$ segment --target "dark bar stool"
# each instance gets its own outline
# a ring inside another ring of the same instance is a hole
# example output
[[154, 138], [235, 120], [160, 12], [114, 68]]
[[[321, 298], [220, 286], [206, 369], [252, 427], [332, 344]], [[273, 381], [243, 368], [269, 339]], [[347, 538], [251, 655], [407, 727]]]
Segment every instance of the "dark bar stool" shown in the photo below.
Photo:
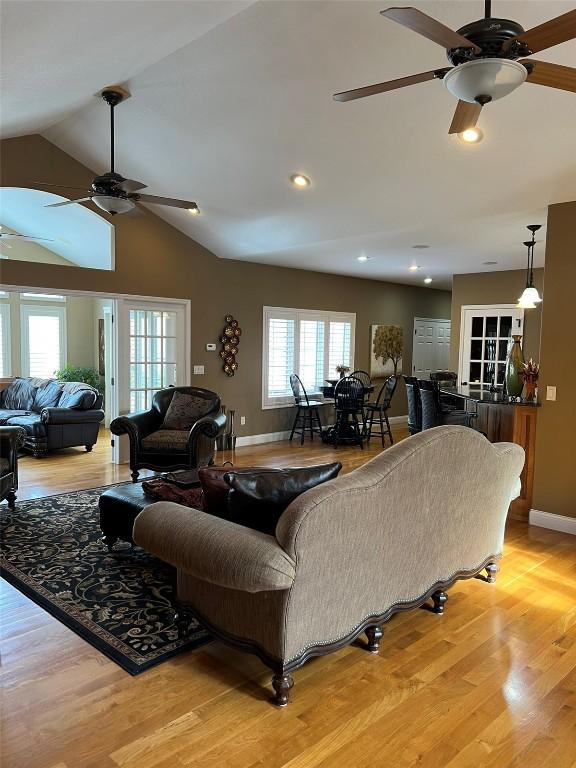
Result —
[[411, 435], [418, 433], [422, 430], [422, 407], [420, 395], [420, 391], [417, 378], [410, 376], [403, 376], [405, 382], [408, 405], [408, 428]]
[[310, 439], [313, 440], [313, 435], [315, 431], [322, 437], [322, 426], [319, 413], [319, 409], [323, 404], [321, 401], [309, 400], [307, 393], [301, 380], [297, 374], [290, 375], [290, 383], [295, 400], [297, 410], [289, 440], [292, 441], [294, 434], [300, 434], [301, 438], [301, 444], [303, 446], [306, 429], [308, 428], [310, 433]]
[[[363, 385], [364, 389], [364, 395], [373, 388], [373, 384], [369, 373], [366, 371], [360, 369], [352, 372], [349, 376], [359, 379]], [[362, 409], [362, 420], [364, 435], [366, 435], [367, 421], [367, 417], [366, 412], [364, 406]]]
[[434, 381], [426, 380], [419, 380], [418, 385], [420, 390], [420, 394], [422, 407], [422, 431], [441, 425], [459, 425], [468, 427], [472, 427], [472, 421], [476, 415], [462, 410], [443, 410], [440, 403], [438, 388]]
[[[385, 447], [384, 437], [387, 433], [392, 446], [393, 438], [387, 414], [397, 385], [397, 377], [390, 376], [380, 390], [376, 402], [372, 403], [369, 402], [364, 404], [364, 410], [367, 416], [366, 437], [368, 443], [372, 435], [380, 435], [382, 447]], [[373, 427], [374, 419], [376, 414], [378, 415], [380, 431], [373, 433]]]
[[361, 430], [358, 416], [363, 414], [364, 396], [364, 386], [361, 381], [353, 376], [349, 376], [339, 380], [335, 388], [335, 410], [336, 416], [334, 446], [338, 448], [339, 438], [345, 437], [350, 430], [354, 440], [363, 450], [363, 426]]
[[[438, 387], [451, 387], [456, 388], [458, 377], [457, 372], [447, 371], [430, 372], [430, 380], [434, 382]], [[461, 406], [461, 399], [444, 393], [439, 393], [440, 404], [441, 404], [443, 410], [458, 410]]]

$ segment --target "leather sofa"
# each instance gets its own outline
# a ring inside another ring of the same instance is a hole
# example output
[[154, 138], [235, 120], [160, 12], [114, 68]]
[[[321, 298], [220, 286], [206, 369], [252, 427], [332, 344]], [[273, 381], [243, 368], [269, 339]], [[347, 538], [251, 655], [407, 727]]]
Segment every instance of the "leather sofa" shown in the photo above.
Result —
[[63, 382], [55, 379], [23, 378], [17, 377], [0, 394], [0, 425], [21, 426], [26, 432], [24, 448], [30, 450], [37, 459], [46, 455], [48, 451], [68, 447], [85, 446], [87, 451], [91, 451], [98, 438], [99, 426], [105, 417], [102, 408], [103, 396], [90, 385], [80, 382]]
[[442, 426], [422, 432], [391, 447], [356, 470], [311, 489], [296, 498], [282, 513], [273, 536], [170, 502], [158, 502], [145, 508], [134, 520], [133, 539], [139, 545], [177, 568], [177, 596], [218, 639], [259, 656], [272, 670], [277, 705], [286, 705], [293, 682], [290, 674], [310, 658], [337, 650], [366, 632], [369, 651], [378, 652], [382, 624], [395, 613], [418, 607], [431, 599], [433, 612], [443, 613], [447, 589], [456, 581], [485, 573], [484, 581], [494, 582], [503, 547], [505, 524], [510, 501], [518, 495], [525, 451], [512, 443], [491, 444], [480, 433], [462, 426]]
[[[220, 412], [221, 408], [220, 398], [216, 393], [205, 389], [189, 386], [164, 388], [155, 393], [149, 410], [118, 417], [111, 422], [110, 427], [111, 432], [116, 435], [128, 435], [130, 446], [130, 464], [132, 480], [136, 482], [139, 476], [139, 469], [144, 468], [160, 471], [171, 471], [189, 469], [207, 465], [213, 462], [215, 439], [224, 432], [226, 425], [226, 416]], [[168, 428], [165, 424], [165, 420], [175, 394], [186, 396], [193, 405], [188, 415], [189, 426], [181, 429]]]
[[18, 469], [17, 465], [18, 457], [18, 450], [24, 445], [25, 435], [25, 430], [19, 427], [0, 426], [0, 500], [6, 499], [10, 508], [14, 509], [16, 498], [16, 492], [18, 488]]

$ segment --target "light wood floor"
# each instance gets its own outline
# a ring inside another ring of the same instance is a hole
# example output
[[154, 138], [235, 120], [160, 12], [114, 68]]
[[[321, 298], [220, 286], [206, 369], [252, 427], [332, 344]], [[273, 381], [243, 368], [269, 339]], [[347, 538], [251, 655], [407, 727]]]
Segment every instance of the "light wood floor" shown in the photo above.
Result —
[[[257, 659], [214, 643], [132, 678], [10, 586], [2, 586], [3, 765], [7, 768], [274, 768], [347, 768], [372, 764], [389, 768], [576, 768], [576, 538], [511, 522], [508, 530], [502, 571], [495, 586], [476, 580], [457, 583], [452, 589], [444, 617], [420, 610], [397, 616], [387, 623], [379, 656], [372, 656], [357, 645], [309, 663], [296, 673], [292, 704], [280, 712], [269, 704], [269, 673]], [[21, 499], [127, 479], [127, 468], [106, 466], [103, 445], [98, 452], [57, 454], [44, 462], [23, 459]], [[317, 443], [303, 448], [280, 443], [237, 450], [236, 463], [293, 465], [330, 460], [335, 452]], [[347, 471], [363, 462], [372, 453], [348, 447], [337, 452]]]

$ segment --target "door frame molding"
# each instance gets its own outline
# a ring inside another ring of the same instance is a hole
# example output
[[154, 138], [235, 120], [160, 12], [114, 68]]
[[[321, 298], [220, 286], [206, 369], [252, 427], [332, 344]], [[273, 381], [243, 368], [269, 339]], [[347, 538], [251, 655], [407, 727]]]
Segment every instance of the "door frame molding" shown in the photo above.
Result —
[[[458, 364], [458, 381], [461, 381], [461, 374], [463, 366], [464, 344], [465, 315], [467, 310], [479, 310], [502, 309], [518, 309], [517, 305], [513, 303], [500, 303], [496, 304], [483, 304], [461, 305], [460, 322], [459, 347]], [[524, 312], [522, 309], [522, 325], [524, 325]]]

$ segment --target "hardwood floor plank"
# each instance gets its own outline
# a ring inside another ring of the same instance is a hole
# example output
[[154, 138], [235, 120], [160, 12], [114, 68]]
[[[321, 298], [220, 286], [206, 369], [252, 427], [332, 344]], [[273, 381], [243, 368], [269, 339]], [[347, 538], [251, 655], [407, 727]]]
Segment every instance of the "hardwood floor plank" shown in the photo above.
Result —
[[[174, 658], [133, 678], [5, 582], [0, 583], [2, 618], [0, 637], [3, 720], [2, 763], [13, 768], [357, 768], [373, 762], [384, 768], [576, 768], [576, 537], [509, 522], [502, 570], [494, 586], [475, 579], [454, 585], [443, 617], [421, 609], [396, 616], [386, 624], [379, 655], [368, 654], [360, 641], [330, 656], [313, 660], [296, 673], [292, 704], [284, 711], [271, 706], [270, 673], [257, 659], [216, 643]], [[42, 460], [22, 459], [20, 500], [129, 480], [129, 467], [109, 464], [108, 435], [104, 430], [92, 454], [74, 449], [55, 453]], [[375, 440], [367, 451], [346, 447], [337, 451], [316, 441], [303, 447], [285, 442], [239, 448], [232, 457], [236, 465], [294, 466], [340, 460], [346, 473], [380, 452]], [[397, 440], [406, 437], [406, 430], [394, 429]], [[232, 454], [218, 455], [218, 464]]]

